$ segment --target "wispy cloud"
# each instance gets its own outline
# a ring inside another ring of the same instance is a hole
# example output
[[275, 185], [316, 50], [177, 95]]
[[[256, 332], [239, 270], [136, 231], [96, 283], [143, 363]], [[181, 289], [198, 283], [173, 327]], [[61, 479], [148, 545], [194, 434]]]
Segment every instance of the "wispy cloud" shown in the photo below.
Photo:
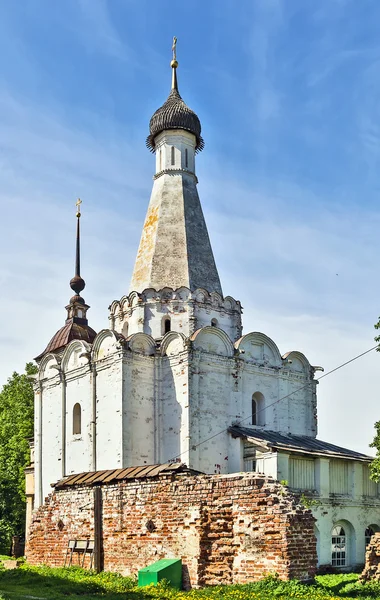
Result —
[[112, 57], [125, 61], [131, 59], [131, 49], [127, 46], [126, 40], [122, 39], [112, 18], [108, 7], [109, 3], [105, 0], [79, 0], [78, 3], [80, 10], [81, 22], [76, 22], [76, 27], [77, 33], [88, 51], [95, 51], [108, 54]]

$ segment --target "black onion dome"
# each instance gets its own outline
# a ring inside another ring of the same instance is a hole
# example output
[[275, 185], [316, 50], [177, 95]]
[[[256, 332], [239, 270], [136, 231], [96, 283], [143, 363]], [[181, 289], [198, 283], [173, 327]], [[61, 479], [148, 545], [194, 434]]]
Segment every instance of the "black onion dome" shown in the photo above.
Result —
[[196, 138], [196, 152], [201, 151], [204, 147], [204, 141], [201, 135], [201, 125], [198, 116], [186, 105], [178, 91], [175, 71], [174, 67], [173, 85], [167, 100], [153, 115], [150, 121], [150, 134], [147, 138], [146, 143], [147, 147], [153, 152], [155, 152], [155, 137], [164, 130], [179, 129], [183, 129], [194, 134]]

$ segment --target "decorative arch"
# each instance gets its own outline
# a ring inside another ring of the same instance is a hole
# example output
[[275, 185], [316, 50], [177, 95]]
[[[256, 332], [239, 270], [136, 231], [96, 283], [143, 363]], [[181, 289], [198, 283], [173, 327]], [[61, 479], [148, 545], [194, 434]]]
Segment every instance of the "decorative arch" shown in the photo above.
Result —
[[230, 310], [235, 309], [237, 308], [237, 304], [236, 300], [232, 297], [230, 296], [226, 296], [224, 299], [224, 306], [226, 310]]
[[128, 338], [129, 345], [129, 349], [133, 352], [138, 354], [142, 354], [147, 356], [151, 356], [155, 354], [156, 348], [155, 340], [149, 335], [141, 332], [139, 332], [132, 335]]
[[120, 308], [120, 302], [116, 300], [114, 300], [109, 307], [109, 310], [111, 315], [115, 315], [118, 311]]
[[161, 301], [167, 301], [173, 299], [174, 291], [172, 288], [168, 287], [164, 287], [159, 291]]
[[246, 361], [255, 363], [261, 366], [276, 367], [282, 366], [282, 358], [277, 346], [273, 340], [261, 332], [252, 332], [245, 335], [235, 342], [235, 348], [240, 351], [241, 357]]
[[153, 300], [157, 300], [158, 292], [153, 288], [145, 288], [142, 294], [143, 299], [146, 301]]
[[95, 361], [100, 360], [113, 353], [119, 350], [119, 341], [125, 339], [122, 335], [108, 329], [102, 329], [97, 335], [93, 343], [92, 352], [92, 359]]
[[123, 312], [127, 310], [130, 306], [129, 297], [125, 295], [120, 299], [119, 303], [121, 308], [121, 309]]
[[86, 342], [78, 340], [73, 340], [68, 344], [63, 353], [62, 358], [61, 367], [63, 372], [67, 372], [73, 369], [75, 369], [88, 364], [91, 350], [91, 345]]
[[230, 339], [226, 333], [218, 327], [214, 327], [210, 325], [197, 330], [190, 338], [193, 343], [193, 348], [209, 353], [216, 354], [228, 357], [232, 357], [234, 354], [234, 348]]
[[190, 289], [185, 286], [183, 286], [175, 290], [175, 298], [177, 299], [184, 300], [188, 300], [191, 295]]
[[210, 295], [211, 302], [213, 306], [220, 307], [223, 303], [223, 297], [217, 292], [212, 292]]
[[308, 360], [304, 354], [298, 351], [290, 351], [283, 355], [282, 358], [288, 368], [293, 372], [303, 373], [304, 374], [309, 375], [311, 366]]
[[198, 288], [194, 291], [193, 295], [194, 299], [199, 302], [205, 303], [209, 298], [209, 294], [208, 291], [203, 288]]
[[38, 377], [39, 380], [52, 378], [58, 373], [61, 367], [61, 363], [57, 356], [53, 353], [49, 353], [44, 356], [39, 364], [39, 368]]
[[171, 331], [165, 335], [161, 343], [160, 351], [162, 356], [168, 356], [181, 353], [185, 350], [186, 346], [186, 337], [181, 333]]
[[133, 307], [137, 306], [140, 300], [140, 295], [136, 292], [134, 291], [129, 294], [129, 302], [131, 307]]

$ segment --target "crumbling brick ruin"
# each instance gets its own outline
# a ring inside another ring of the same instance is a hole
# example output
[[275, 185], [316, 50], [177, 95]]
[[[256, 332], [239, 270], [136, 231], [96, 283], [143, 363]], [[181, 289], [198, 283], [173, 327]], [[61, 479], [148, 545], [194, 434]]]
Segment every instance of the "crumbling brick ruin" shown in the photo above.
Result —
[[364, 581], [375, 580], [380, 580], [380, 533], [376, 533], [372, 537], [366, 549], [366, 557], [364, 569], [360, 578]]
[[[136, 574], [139, 569], [164, 557], [177, 557], [183, 560], [185, 588], [202, 585], [243, 583], [260, 579], [270, 573], [277, 573], [281, 579], [297, 578], [303, 580], [313, 577], [317, 565], [316, 542], [314, 534], [314, 519], [310, 511], [300, 504], [295, 496], [274, 480], [252, 473], [228, 475], [192, 475], [186, 471], [181, 474], [162, 474], [156, 477], [105, 482], [100, 485], [102, 507], [102, 563], [105, 570], [120, 572], [125, 575]], [[66, 487], [62, 481], [43, 505], [34, 512], [26, 551], [28, 563], [63, 566], [68, 540], [94, 538], [94, 490], [98, 485], [81, 484]]]

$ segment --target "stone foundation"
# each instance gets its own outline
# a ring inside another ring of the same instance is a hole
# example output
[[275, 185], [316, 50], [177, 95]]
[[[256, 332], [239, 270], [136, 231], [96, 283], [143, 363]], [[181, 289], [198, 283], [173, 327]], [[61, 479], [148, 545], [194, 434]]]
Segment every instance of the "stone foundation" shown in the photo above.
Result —
[[[315, 519], [286, 488], [270, 479], [250, 473], [229, 475], [163, 476], [142, 480], [133, 480], [101, 485], [102, 505], [102, 561], [105, 570], [119, 572], [125, 575], [136, 575], [139, 569], [164, 557], [182, 558], [184, 570], [184, 585], [187, 589], [193, 586], [240, 583], [257, 580], [271, 573], [277, 573], [281, 579], [309, 579], [314, 576], [317, 562], [316, 541], [313, 531]], [[27, 542], [26, 555], [29, 563], [63, 566], [69, 539], [94, 539], [94, 487], [84, 484], [57, 490], [47, 498], [45, 504], [34, 512]]]

